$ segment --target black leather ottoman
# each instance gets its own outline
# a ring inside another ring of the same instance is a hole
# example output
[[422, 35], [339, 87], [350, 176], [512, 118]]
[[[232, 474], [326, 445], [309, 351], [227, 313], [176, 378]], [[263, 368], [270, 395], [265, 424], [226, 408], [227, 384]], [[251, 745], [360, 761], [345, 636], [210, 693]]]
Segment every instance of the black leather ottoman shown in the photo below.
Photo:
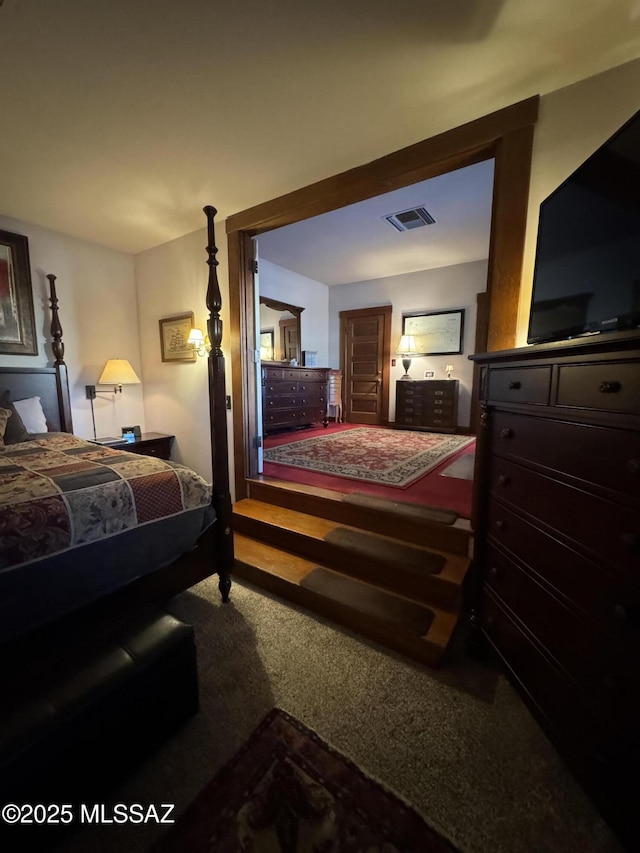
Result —
[[77, 621], [71, 627], [47, 633], [0, 654], [0, 674], [3, 689], [0, 698], [0, 802], [74, 803], [96, 801], [174, 730], [199, 709], [196, 655], [193, 628], [168, 614], [156, 610], [121, 621], [105, 619], [97, 625], [90, 619]]

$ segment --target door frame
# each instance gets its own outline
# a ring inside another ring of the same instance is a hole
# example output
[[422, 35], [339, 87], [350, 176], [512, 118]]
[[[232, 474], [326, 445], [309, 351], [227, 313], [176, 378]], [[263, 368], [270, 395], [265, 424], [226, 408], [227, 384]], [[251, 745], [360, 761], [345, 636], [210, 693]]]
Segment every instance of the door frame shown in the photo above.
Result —
[[[391, 304], [371, 308], [347, 310], [339, 312], [340, 322], [340, 363], [344, 381], [347, 375], [346, 366], [345, 333], [345, 319], [350, 318], [356, 318], [384, 314], [383, 339], [383, 349], [382, 388], [381, 410], [382, 416], [381, 425], [388, 425], [389, 421], [390, 368], [391, 348], [391, 330], [392, 308]], [[346, 383], [343, 381], [343, 399], [346, 393]], [[345, 412], [349, 409], [345, 399], [343, 400]]]
[[[539, 107], [539, 96], [535, 96], [375, 160], [235, 214], [226, 219], [228, 246], [230, 340], [234, 408], [233, 427], [236, 501], [246, 496], [249, 472], [257, 470], [257, 449], [252, 446], [252, 425], [257, 417], [254, 397], [257, 392], [254, 371], [249, 369], [255, 348], [252, 236], [321, 214], [491, 158], [495, 161], [486, 304], [487, 327], [476, 331], [476, 352], [513, 348], [515, 341], [526, 226], [533, 134]], [[472, 427], [476, 419], [478, 374], [474, 367], [474, 389], [472, 397]]]

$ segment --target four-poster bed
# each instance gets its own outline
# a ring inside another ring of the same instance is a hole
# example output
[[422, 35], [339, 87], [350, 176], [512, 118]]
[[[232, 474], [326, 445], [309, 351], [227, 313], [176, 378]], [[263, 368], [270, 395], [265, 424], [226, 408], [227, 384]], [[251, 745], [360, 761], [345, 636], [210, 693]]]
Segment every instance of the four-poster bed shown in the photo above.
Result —
[[[208, 330], [212, 344], [208, 364], [213, 484], [177, 463], [115, 450], [73, 436], [67, 372], [54, 276], [49, 274], [53, 368], [0, 368], [0, 407], [5, 437], [7, 424], [14, 419], [12, 441], [4, 445], [0, 434], [0, 670], [4, 678], [0, 706], [0, 802], [78, 803], [103, 799], [107, 791], [199, 708], [194, 629], [156, 605], [217, 572], [223, 602], [228, 602], [234, 556], [229, 487], [225, 381], [213, 207], [206, 207], [208, 281], [206, 303], [209, 311]], [[18, 429], [12, 400], [21, 402], [39, 397], [48, 432], [37, 436]], [[0, 829], [19, 834], [20, 825]]]
[[209, 268], [206, 302], [209, 313], [208, 332], [212, 344], [208, 359], [212, 469], [212, 488], [184, 466], [99, 446], [68, 434], [73, 432], [67, 370], [54, 275], [48, 275], [51, 307], [51, 332], [54, 363], [52, 368], [0, 368], [0, 408], [25, 399], [40, 398], [49, 434], [27, 436], [27, 441], [7, 445], [0, 452], [0, 642], [13, 638], [116, 593], [129, 602], [163, 601], [216, 572], [223, 601], [229, 600], [233, 556], [226, 420], [225, 362], [222, 350], [221, 294], [218, 280], [214, 226], [215, 209], [207, 205], [207, 263]]

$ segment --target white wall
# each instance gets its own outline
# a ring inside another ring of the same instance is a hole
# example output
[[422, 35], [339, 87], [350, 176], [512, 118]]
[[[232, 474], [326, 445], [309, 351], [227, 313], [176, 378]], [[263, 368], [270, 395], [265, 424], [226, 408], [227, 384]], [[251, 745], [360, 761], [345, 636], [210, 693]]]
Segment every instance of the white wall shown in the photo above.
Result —
[[391, 368], [390, 420], [395, 420], [395, 383], [404, 373], [401, 357], [393, 355], [402, 333], [402, 312], [433, 311], [465, 308], [464, 349], [463, 354], [415, 358], [409, 372], [413, 379], [423, 379], [425, 371], [434, 370], [436, 379], [446, 378], [445, 363], [453, 364], [452, 378], [459, 379], [460, 389], [458, 421], [460, 426], [470, 426], [470, 395], [472, 386], [473, 366], [468, 357], [474, 350], [476, 319], [476, 294], [486, 290], [487, 260], [417, 272], [364, 282], [330, 288], [329, 313], [330, 367], [339, 367], [340, 327], [339, 312], [384, 305], [392, 305], [392, 358], [396, 358], [396, 366]]
[[[51, 344], [47, 274], [55, 274], [66, 361], [68, 367], [74, 433], [83, 437], [93, 437], [89, 400], [86, 399], [85, 384], [96, 384], [108, 358], [127, 358], [144, 383], [141, 366], [133, 256], [0, 215], [0, 229], [28, 237], [38, 346], [38, 356], [0, 355], [0, 364], [4, 366], [47, 366], [53, 363]], [[99, 394], [94, 403], [97, 432], [99, 436], [120, 435], [121, 426], [139, 424], [144, 429], [144, 385], [125, 386], [122, 394]]]
[[535, 130], [524, 261], [518, 320], [517, 344], [526, 345], [533, 276], [539, 207], [542, 201], [555, 189], [605, 141], [640, 108], [640, 60], [636, 60], [547, 95], [541, 98], [539, 118]]
[[[195, 325], [206, 334], [206, 294], [208, 278], [206, 259], [207, 232], [205, 228], [135, 256], [142, 363], [145, 379], [145, 407], [148, 429], [176, 435], [173, 458], [191, 467], [207, 479], [211, 480], [211, 465], [207, 358], [198, 356], [196, 363], [166, 363], [161, 360], [159, 322], [161, 318], [190, 311], [194, 312]], [[228, 306], [228, 287], [226, 245], [224, 221], [215, 222], [218, 246], [219, 274], [223, 305], [223, 335], [222, 348], [226, 356], [227, 390], [231, 394]], [[228, 422], [230, 467], [233, 459], [233, 438], [230, 412]]]
[[317, 365], [320, 367], [329, 365], [328, 340], [329, 287], [325, 284], [304, 276], [261, 258], [259, 262], [259, 281], [260, 295], [305, 308], [301, 315], [301, 350], [317, 351]]

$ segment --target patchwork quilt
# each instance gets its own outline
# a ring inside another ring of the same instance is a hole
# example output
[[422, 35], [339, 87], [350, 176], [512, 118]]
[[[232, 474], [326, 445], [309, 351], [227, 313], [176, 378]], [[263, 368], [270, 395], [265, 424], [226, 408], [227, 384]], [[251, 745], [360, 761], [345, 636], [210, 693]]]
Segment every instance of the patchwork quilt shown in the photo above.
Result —
[[208, 505], [211, 499], [211, 486], [192, 470], [175, 463], [97, 445], [68, 434], [58, 433], [45, 437], [8, 446], [0, 452], [0, 570], [30, 562], [115, 535], [133, 528]]

